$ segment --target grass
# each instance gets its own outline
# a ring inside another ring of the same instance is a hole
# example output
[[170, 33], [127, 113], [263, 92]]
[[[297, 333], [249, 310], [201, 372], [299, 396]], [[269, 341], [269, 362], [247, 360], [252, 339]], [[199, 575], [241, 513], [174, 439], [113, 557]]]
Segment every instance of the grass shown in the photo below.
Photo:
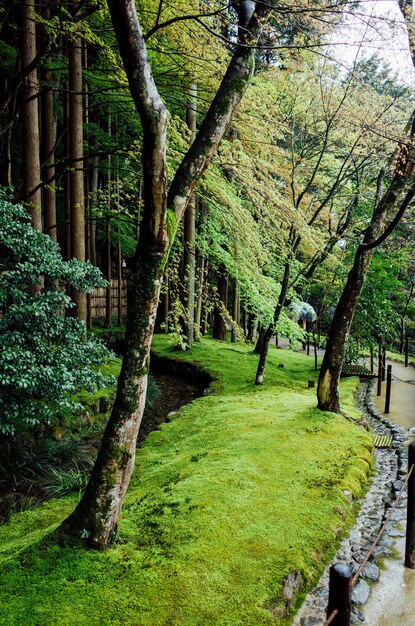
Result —
[[[119, 528], [118, 542], [105, 553], [59, 546], [41, 540], [69, 513], [77, 499], [71, 496], [13, 516], [8, 524], [0, 528], [0, 561], [3, 579], [0, 588], [0, 624], [10, 626], [82, 625], [187, 626], [259, 626], [285, 623], [274, 617], [283, 605], [282, 584], [291, 569], [300, 571], [304, 589], [320, 575], [324, 561], [332, 555], [340, 529], [351, 525], [353, 518], [344, 490], [360, 495], [371, 464], [372, 443], [368, 433], [340, 416], [318, 411], [315, 407], [315, 390], [306, 388], [308, 379], [317, 376], [312, 370], [315, 359], [289, 351], [270, 349], [264, 387], [252, 386], [257, 358], [247, 346], [204, 340], [187, 353], [172, 352], [167, 337], [156, 337], [155, 348], [161, 354], [196, 362], [215, 374], [214, 392], [181, 409], [174, 419], [150, 435], [138, 451], [136, 468], [127, 496]], [[343, 409], [357, 417], [352, 401], [357, 382], [350, 378], [342, 383]]]

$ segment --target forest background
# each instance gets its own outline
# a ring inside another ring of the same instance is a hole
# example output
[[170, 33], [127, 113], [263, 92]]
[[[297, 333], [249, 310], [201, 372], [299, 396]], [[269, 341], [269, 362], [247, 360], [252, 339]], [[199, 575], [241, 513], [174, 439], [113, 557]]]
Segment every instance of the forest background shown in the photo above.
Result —
[[[376, 57], [358, 57], [348, 71], [330, 58], [328, 38], [350, 12], [371, 28], [360, 3], [302, 3], [261, 5], [251, 18], [251, 2], [198, 4], [143, 2], [136, 5], [156, 89], [168, 118], [166, 176], [173, 204], [180, 198], [180, 181], [194, 173], [178, 212], [183, 220], [172, 217], [170, 205], [162, 207], [165, 223], [156, 274], [146, 266], [157, 288], [149, 300], [156, 302], [164, 273], [156, 324], [160, 331], [173, 333], [180, 348], [187, 349], [211, 328], [214, 338], [233, 341], [258, 339], [256, 350], [264, 357], [271, 334], [303, 339], [295, 314], [295, 303], [306, 302], [317, 311], [316, 333], [327, 334], [350, 267], [371, 225], [373, 209], [398, 177], [403, 186], [412, 174], [413, 91]], [[65, 260], [74, 259], [100, 267], [108, 282], [104, 324], [114, 324], [110, 282], [118, 280], [117, 323], [123, 322], [122, 300], [123, 280], [135, 290], [137, 269], [148, 233], [147, 208], [157, 197], [149, 198], [149, 145], [151, 114], [145, 123], [132, 82], [134, 67], [122, 45], [122, 10], [100, 2], [34, 3], [27, 1], [5, 3], [1, 13], [1, 185], [30, 210], [32, 227], [58, 243]], [[402, 350], [405, 338], [412, 339], [414, 331], [412, 214], [410, 206], [393, 235], [375, 254], [353, 321], [350, 340], [343, 342], [351, 362], [360, 349], [373, 349], [381, 340]], [[218, 136], [207, 149], [201, 166], [188, 165], [189, 146], [198, 146], [197, 132], [211, 113], [221, 116], [217, 95], [228, 67], [238, 55], [255, 56], [255, 72], [250, 68], [244, 83], [232, 86], [242, 104], [230, 103]], [[90, 267], [80, 276], [51, 276], [39, 289], [55, 294], [57, 279], [72, 284], [70, 291], [77, 319], [92, 327], [92, 298], [85, 293], [99, 280]], [[146, 381], [145, 362], [154, 321], [150, 309], [141, 309], [141, 320], [149, 313], [151, 333], [145, 328], [130, 352], [140, 351], [133, 368]], [[2, 428], [6, 434], [36, 423], [40, 418], [23, 417], [14, 407]], [[9, 271], [16, 257], [3, 255], [4, 270]], [[257, 372], [256, 383], [264, 383], [264, 369]], [[102, 540], [106, 544], [114, 521]]]

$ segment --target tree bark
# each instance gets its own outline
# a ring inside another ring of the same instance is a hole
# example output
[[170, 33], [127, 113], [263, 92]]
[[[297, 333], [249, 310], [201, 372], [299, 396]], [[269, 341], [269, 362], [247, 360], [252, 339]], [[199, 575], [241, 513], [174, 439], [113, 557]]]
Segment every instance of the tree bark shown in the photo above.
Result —
[[[32, 226], [37, 230], [42, 231], [41, 194], [41, 173], [39, 147], [40, 143], [39, 128], [38, 94], [39, 90], [36, 67], [29, 72], [25, 74], [22, 81], [22, 95], [23, 101], [21, 112], [24, 139], [23, 144], [24, 178], [25, 202], [30, 211]], [[22, 70], [31, 64], [36, 56], [36, 37], [35, 8], [33, 0], [23, 0], [22, 7], [21, 50], [20, 50]], [[37, 191], [32, 193], [36, 187]]]
[[[143, 169], [143, 210], [129, 291], [129, 299], [124, 358], [118, 382], [116, 398], [91, 477], [86, 490], [76, 509], [62, 525], [60, 532], [86, 540], [93, 547], [106, 548], [116, 530], [121, 508], [134, 465], [136, 441], [145, 402], [150, 349], [161, 283], [169, 249], [181, 218], [196, 184], [214, 153], [252, 75], [254, 64], [254, 53], [251, 47], [237, 47], [218, 92], [207, 114], [198, 135], [178, 169], [167, 197], [166, 174], [166, 139], [167, 113], [154, 82], [142, 32], [137, 17], [133, 0], [109, 0], [108, 3], [118, 43], [134, 101], [142, 123], [143, 135], [142, 161]], [[259, 30], [258, 19], [253, 17], [246, 35], [247, 41], [256, 40]]]
[[202, 312], [202, 306], [204, 289], [205, 277], [205, 260], [203, 256], [199, 256], [197, 264], [197, 281], [196, 279], [197, 288], [195, 296], [196, 297], [195, 308], [194, 340], [196, 342], [200, 341], [201, 328]]
[[[189, 200], [184, 215], [184, 267], [185, 285], [187, 316], [186, 325], [186, 334], [189, 344], [193, 344], [195, 335], [194, 331], [195, 313], [195, 228], [196, 198], [194, 193]], [[191, 141], [193, 142], [195, 138], [197, 130], [197, 84], [193, 81], [190, 86], [186, 115], [186, 121], [191, 134]]]
[[[240, 298], [239, 285], [236, 277], [233, 282], [233, 319], [236, 327], [239, 327], [240, 321]], [[235, 343], [237, 340], [236, 328], [232, 328], [231, 339], [231, 343]]]
[[[69, 46], [69, 153], [71, 168], [69, 176], [70, 184], [70, 235], [71, 257], [84, 262], [86, 258], [85, 243], [85, 215], [84, 192], [84, 174], [82, 162], [83, 154], [83, 109], [82, 86], [82, 43], [80, 37], [74, 33]], [[87, 315], [86, 294], [74, 289], [71, 296], [76, 306], [76, 314], [80, 320], [86, 321]]]
[[54, 100], [52, 88], [52, 73], [50, 69], [46, 69], [44, 74], [45, 84], [42, 93], [41, 102], [42, 142], [43, 176], [44, 183], [43, 192], [44, 231], [56, 242], [57, 236], [56, 192], [54, 178], [55, 180], [55, 152], [56, 122], [54, 112]]

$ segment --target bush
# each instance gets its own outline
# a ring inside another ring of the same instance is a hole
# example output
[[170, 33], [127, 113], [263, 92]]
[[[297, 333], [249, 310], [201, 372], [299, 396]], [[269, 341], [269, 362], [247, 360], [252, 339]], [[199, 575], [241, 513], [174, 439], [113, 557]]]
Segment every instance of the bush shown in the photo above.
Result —
[[83, 388], [92, 392], [110, 382], [97, 368], [112, 356], [104, 344], [92, 336], [88, 336], [85, 324], [74, 317], [68, 317], [67, 312], [74, 305], [64, 288], [70, 286], [88, 293], [95, 287], [106, 284], [99, 271], [88, 262], [82, 263], [76, 260], [63, 261], [58, 245], [47, 236], [35, 230], [30, 226], [28, 214], [22, 206], [13, 204], [4, 190], [0, 190], [0, 433], [11, 434], [39, 425], [49, 425], [54, 422], [61, 422], [66, 414], [77, 407], [71, 396]]

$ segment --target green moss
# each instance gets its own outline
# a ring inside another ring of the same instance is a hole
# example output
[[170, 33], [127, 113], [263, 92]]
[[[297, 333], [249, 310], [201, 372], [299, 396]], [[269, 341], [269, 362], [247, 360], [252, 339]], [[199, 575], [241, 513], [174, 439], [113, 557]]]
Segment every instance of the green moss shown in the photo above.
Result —
[[[154, 349], [165, 356], [200, 363], [219, 379], [214, 384], [215, 392], [181, 409], [179, 416], [150, 435], [138, 451], [137, 462], [119, 526], [118, 542], [106, 553], [39, 542], [68, 514], [76, 501], [70, 497], [15, 516], [0, 531], [0, 557], [3, 575], [0, 590], [0, 625], [58, 625], [211, 626], [263, 626], [277, 623], [269, 607], [283, 604], [282, 583], [291, 568], [300, 571], [305, 582], [316, 581], [328, 557], [334, 553], [337, 529], [349, 526], [353, 518], [344, 490], [358, 495], [364, 486], [371, 460], [372, 440], [366, 432], [338, 415], [317, 411], [315, 390], [307, 388], [307, 380], [317, 376], [312, 370], [314, 359], [289, 351], [269, 350], [265, 385], [256, 388], [253, 383], [258, 357], [245, 346], [205, 340], [185, 353], [173, 352], [167, 336], [155, 337]], [[356, 381], [342, 382], [342, 405], [348, 414], [352, 409]]]

